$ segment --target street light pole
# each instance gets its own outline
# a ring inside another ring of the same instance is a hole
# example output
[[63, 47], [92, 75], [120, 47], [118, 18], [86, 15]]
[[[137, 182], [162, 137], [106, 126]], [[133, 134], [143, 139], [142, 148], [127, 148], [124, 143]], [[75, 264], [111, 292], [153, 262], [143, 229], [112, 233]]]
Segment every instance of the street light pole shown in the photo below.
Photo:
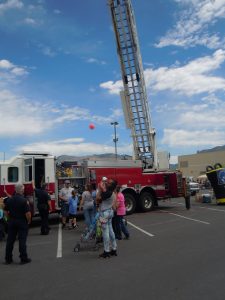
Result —
[[117, 161], [117, 146], [118, 138], [117, 137], [116, 126], [120, 123], [116, 122], [111, 122], [111, 125], [115, 126], [114, 127], [114, 137], [113, 141], [115, 144], [115, 157]]

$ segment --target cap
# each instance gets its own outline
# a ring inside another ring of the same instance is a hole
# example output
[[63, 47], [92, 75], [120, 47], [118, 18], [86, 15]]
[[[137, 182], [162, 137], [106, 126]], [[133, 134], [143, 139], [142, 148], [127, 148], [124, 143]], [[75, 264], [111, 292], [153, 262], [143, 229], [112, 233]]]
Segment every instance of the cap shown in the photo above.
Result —
[[70, 184], [70, 181], [69, 180], [65, 180], [65, 184]]
[[107, 181], [107, 177], [102, 177], [102, 181]]

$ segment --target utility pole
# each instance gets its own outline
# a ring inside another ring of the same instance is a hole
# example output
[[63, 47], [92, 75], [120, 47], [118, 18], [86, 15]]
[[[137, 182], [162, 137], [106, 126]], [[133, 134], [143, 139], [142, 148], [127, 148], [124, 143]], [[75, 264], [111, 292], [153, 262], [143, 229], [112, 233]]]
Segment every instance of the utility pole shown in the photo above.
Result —
[[117, 137], [116, 126], [120, 123], [116, 122], [111, 122], [111, 125], [115, 126], [114, 127], [114, 137], [113, 141], [115, 144], [115, 157], [117, 161], [117, 146], [118, 138]]

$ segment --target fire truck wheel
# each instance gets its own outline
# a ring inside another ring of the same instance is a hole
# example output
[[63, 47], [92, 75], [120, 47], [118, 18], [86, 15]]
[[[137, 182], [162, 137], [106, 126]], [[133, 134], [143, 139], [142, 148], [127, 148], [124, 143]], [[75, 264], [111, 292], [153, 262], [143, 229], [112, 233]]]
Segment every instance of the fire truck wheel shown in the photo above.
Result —
[[136, 202], [135, 198], [132, 194], [128, 193], [126, 193], [124, 194], [126, 206], [126, 214], [129, 215], [133, 213], [134, 213], [134, 212], [136, 208]]
[[145, 212], [153, 210], [154, 206], [154, 197], [151, 193], [147, 192], [143, 192], [140, 197], [140, 206], [141, 210]]

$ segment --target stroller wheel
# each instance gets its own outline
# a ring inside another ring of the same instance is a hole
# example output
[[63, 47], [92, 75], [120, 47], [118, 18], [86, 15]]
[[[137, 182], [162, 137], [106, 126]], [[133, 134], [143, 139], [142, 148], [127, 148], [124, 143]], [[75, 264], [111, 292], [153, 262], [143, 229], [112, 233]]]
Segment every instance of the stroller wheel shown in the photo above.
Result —
[[80, 244], [77, 244], [74, 248], [74, 252], [79, 252], [80, 250]]

